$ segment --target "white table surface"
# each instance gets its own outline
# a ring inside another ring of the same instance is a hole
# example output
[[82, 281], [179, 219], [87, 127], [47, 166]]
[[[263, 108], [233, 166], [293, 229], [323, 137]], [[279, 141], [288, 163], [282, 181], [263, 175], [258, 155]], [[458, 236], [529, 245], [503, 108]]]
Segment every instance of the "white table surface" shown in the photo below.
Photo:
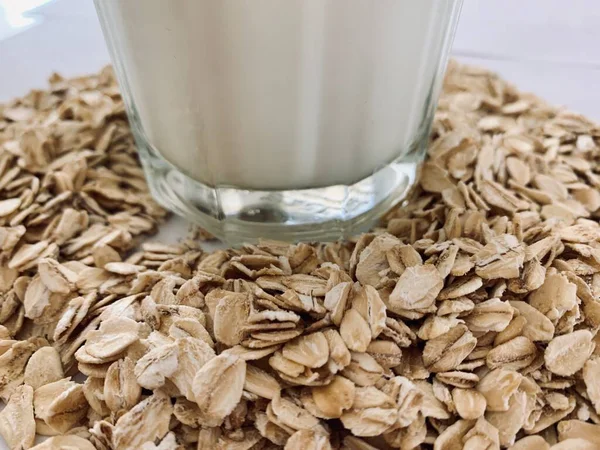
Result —
[[[453, 49], [454, 56], [465, 62], [491, 68], [524, 90], [532, 91], [548, 100], [600, 120], [600, 0], [464, 0], [463, 11]], [[54, 0], [27, 14], [38, 23], [16, 30], [7, 25], [6, 11], [16, 6], [41, 4], [45, 0], [0, 0], [0, 102], [25, 94], [30, 88], [42, 88], [52, 70], [70, 76], [94, 72], [110, 61], [91, 0]], [[156, 239], [175, 241], [184, 235], [188, 226], [183, 219], [172, 218]], [[0, 438], [0, 450], [7, 448]]]

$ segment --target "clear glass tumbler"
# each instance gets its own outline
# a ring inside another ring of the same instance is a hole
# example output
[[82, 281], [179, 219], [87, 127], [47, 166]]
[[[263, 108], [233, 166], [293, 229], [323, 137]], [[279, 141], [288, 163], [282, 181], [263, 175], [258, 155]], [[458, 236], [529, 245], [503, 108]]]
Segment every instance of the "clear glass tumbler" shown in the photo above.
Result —
[[330, 240], [355, 233], [371, 225], [382, 213], [401, 200], [413, 182], [426, 148], [432, 119], [462, 0], [95, 0], [150, 188], [157, 200], [170, 210], [193, 220], [218, 237], [232, 243], [264, 237], [291, 240]]

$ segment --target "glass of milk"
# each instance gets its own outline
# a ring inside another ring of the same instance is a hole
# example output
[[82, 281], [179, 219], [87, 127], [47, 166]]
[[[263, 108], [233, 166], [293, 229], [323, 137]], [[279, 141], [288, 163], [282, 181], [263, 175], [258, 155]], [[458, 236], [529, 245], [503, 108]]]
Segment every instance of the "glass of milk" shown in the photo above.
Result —
[[434, 111], [462, 0], [95, 0], [150, 188], [156, 199], [168, 209], [193, 220], [221, 239], [234, 243], [263, 237], [290, 240], [332, 240], [361, 231], [401, 200], [414, 181], [418, 165], [423, 158]]

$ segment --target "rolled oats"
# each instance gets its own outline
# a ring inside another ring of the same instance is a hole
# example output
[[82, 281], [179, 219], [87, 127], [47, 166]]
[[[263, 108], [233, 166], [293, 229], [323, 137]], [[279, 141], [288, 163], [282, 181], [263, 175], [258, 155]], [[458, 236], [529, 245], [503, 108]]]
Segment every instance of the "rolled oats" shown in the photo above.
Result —
[[456, 388], [452, 390], [452, 398], [457, 412], [463, 419], [472, 420], [482, 417], [485, 412], [487, 406], [485, 397], [479, 392], [473, 389], [468, 389]]
[[353, 409], [343, 414], [340, 419], [346, 429], [350, 430], [355, 436], [366, 437], [378, 436], [386, 432], [392, 428], [397, 419], [398, 412], [396, 408], [367, 408], [358, 410]]
[[116, 317], [103, 321], [98, 330], [88, 333], [86, 343], [84, 348], [87, 355], [102, 360], [112, 357], [124, 351], [127, 347], [135, 342], [139, 339], [138, 330], [139, 326], [137, 322], [131, 319], [125, 317], [117, 318]]
[[230, 414], [241, 399], [246, 373], [246, 364], [244, 360], [232, 355], [221, 355], [211, 359], [197, 371], [193, 380], [193, 393], [198, 406], [202, 422], [208, 426], [217, 426], [221, 425], [226, 416]]
[[11, 345], [9, 349], [0, 356], [0, 396], [6, 401], [18, 386], [22, 384], [24, 377], [25, 368], [29, 358], [38, 349], [48, 343], [43, 338], [30, 338], [27, 340], [19, 341]]
[[165, 344], [152, 349], [141, 358], [137, 362], [134, 369], [134, 374], [139, 385], [148, 389], [158, 389], [164, 385], [167, 377], [171, 376], [178, 369], [178, 358], [179, 352], [176, 344]]
[[365, 352], [367, 349], [371, 341], [371, 330], [367, 322], [356, 309], [350, 309], [345, 313], [340, 325], [340, 334], [346, 345], [349, 350], [359, 352]]
[[486, 332], [491, 331], [500, 332], [506, 329], [513, 317], [513, 307], [507, 302], [503, 302], [497, 298], [483, 301], [474, 306], [470, 313], [465, 319], [467, 325], [472, 332]]
[[567, 277], [559, 273], [552, 273], [547, 275], [546, 279], [541, 287], [530, 295], [528, 299], [530, 305], [541, 312], [550, 319], [554, 323], [564, 315], [568, 311], [575, 307], [577, 303], [576, 288], [574, 284], [569, 282]]
[[280, 373], [295, 378], [300, 376], [305, 370], [305, 366], [289, 359], [284, 357], [282, 353], [277, 350], [269, 359], [269, 365], [274, 369]]
[[522, 375], [514, 370], [510, 370], [499, 368], [487, 373], [480, 381], [477, 386], [477, 390], [485, 396], [487, 403], [487, 410], [492, 411], [505, 411], [509, 409], [509, 400], [519, 387], [523, 379]]
[[349, 380], [340, 376], [335, 376], [331, 382], [325, 386], [318, 386], [312, 389], [312, 396], [317, 408], [331, 418], [338, 418], [342, 416], [343, 411], [349, 409], [353, 406], [355, 394], [355, 385]]
[[[449, 390], [443, 393], [447, 395], [446, 399], [444, 395], [441, 395], [436, 385], [421, 380], [415, 382], [415, 386], [418, 388], [420, 395], [414, 397], [417, 407], [413, 407], [412, 416], [416, 415], [418, 411], [424, 416], [442, 420], [449, 419], [451, 416], [445, 401], [443, 400], [451, 400]], [[411, 420], [406, 421], [410, 422]]]
[[244, 385], [244, 389], [249, 392], [253, 393], [263, 398], [272, 399], [282, 388], [278, 380], [273, 376], [267, 372], [250, 364], [246, 365], [246, 376]]
[[477, 420], [477, 421], [471, 430], [469, 430], [463, 438], [464, 445], [463, 449], [467, 450], [484, 449], [491, 449], [499, 447], [499, 431], [482, 417]]
[[112, 411], [129, 410], [138, 403], [141, 395], [141, 387], [137, 382], [134, 373], [134, 363], [130, 358], [126, 357], [124, 359], [116, 361], [108, 368], [105, 378], [104, 385], [104, 400], [108, 408]]
[[443, 285], [443, 280], [435, 266], [426, 264], [426, 265], [408, 267], [402, 274], [389, 297], [389, 303], [392, 308], [411, 310], [427, 309], [433, 306], [436, 298], [442, 289]]
[[543, 437], [539, 436], [528, 436], [520, 439], [513, 445], [508, 448], [511, 450], [549, 450], [550, 446]]
[[226, 293], [219, 301], [215, 309], [214, 318], [213, 317], [215, 338], [229, 346], [233, 346], [240, 343], [243, 340], [245, 333], [243, 329], [247, 322], [250, 314], [250, 300], [246, 294]]
[[560, 422], [557, 427], [559, 440], [562, 441], [569, 439], [582, 439], [597, 446], [600, 446], [600, 436], [598, 432], [600, 429], [600, 425], [593, 424], [578, 420], [566, 420]]
[[356, 271], [355, 275], [357, 280], [364, 285], [371, 285], [377, 287], [380, 281], [380, 272], [385, 269], [389, 268], [386, 253], [395, 246], [402, 243], [397, 238], [388, 234], [383, 234], [376, 237], [361, 251], [357, 253], [359, 259], [356, 265]]
[[269, 405], [276, 419], [283, 425], [292, 430], [313, 430], [319, 426], [319, 420], [302, 407], [294, 403], [291, 399], [282, 397], [279, 392], [271, 401]]
[[335, 374], [343, 369], [351, 363], [351, 354], [338, 331], [331, 329], [326, 329], [323, 333], [327, 341], [329, 350], [329, 358], [327, 362], [327, 366], [331, 373]]
[[402, 359], [402, 351], [399, 346], [392, 341], [384, 340], [374, 340], [368, 345], [366, 352], [371, 356], [383, 367], [389, 369], [400, 366]]
[[55, 382], [47, 384], [35, 390], [33, 398], [33, 402], [36, 418], [42, 421], [55, 433], [65, 433], [79, 423], [87, 413], [88, 404], [83, 391], [83, 385], [70, 380], [69, 377]]
[[27, 385], [21, 385], [15, 389], [4, 409], [0, 413], [0, 434], [11, 449], [24, 449], [32, 447], [35, 439], [36, 427], [34, 416], [33, 397], [34, 393], [32, 387]]
[[173, 409], [169, 397], [164, 393], [160, 391], [156, 391], [153, 395], [143, 400], [117, 420], [112, 431], [112, 444], [115, 448], [124, 449], [139, 449], [145, 442], [153, 442], [157, 439], [162, 439], [167, 433], [169, 429], [169, 422]]
[[465, 325], [458, 325], [447, 332], [437, 337], [426, 342], [423, 352], [423, 361], [426, 368], [432, 372], [446, 372], [456, 369], [460, 364], [471, 352], [475, 348], [477, 341]]
[[66, 449], [95, 450], [94, 445], [86, 439], [75, 435], [66, 435], [62, 436], [58, 436], [52, 437], [42, 443], [35, 446], [36, 447], [30, 447], [34, 450], [47, 450]]
[[194, 399], [194, 395], [193, 388], [195, 376], [203, 366], [214, 358], [215, 352], [205, 341], [189, 337], [179, 339], [174, 343], [177, 347], [177, 367], [168, 377], [169, 381], [178, 389], [180, 393], [190, 401]]
[[274, 444], [282, 446], [289, 442], [290, 434], [288, 433], [280, 427], [269, 421], [269, 420], [265, 413], [260, 412], [257, 415], [255, 423], [258, 430], [260, 434]]
[[504, 446], [511, 445], [514, 441], [518, 432], [527, 424], [528, 417], [531, 413], [528, 402], [528, 397], [526, 392], [519, 390], [508, 400], [508, 407], [506, 411], [491, 411], [486, 413], [486, 420], [498, 429], [500, 444]]
[[372, 286], [367, 285], [358, 288], [353, 297], [352, 302], [352, 308], [359, 312], [362, 317], [366, 320], [369, 325], [371, 333], [371, 337], [374, 339], [378, 337], [381, 332], [386, 328], [386, 307], [381, 298], [377, 290]]
[[567, 450], [571, 449], [586, 450], [592, 450], [596, 448], [596, 444], [593, 443], [585, 439], [579, 438], [569, 438], [554, 445], [549, 449], [554, 450]]
[[520, 313], [521, 317], [525, 317], [526, 324], [523, 328], [522, 335], [532, 341], [536, 341], [547, 342], [551, 340], [554, 335], [555, 330], [554, 323], [540, 311], [524, 301], [510, 301], [511, 306]]
[[332, 448], [329, 441], [328, 436], [324, 433], [317, 432], [312, 430], [299, 430], [290, 437], [285, 446], [284, 450], [331, 450]]
[[351, 358], [350, 363], [342, 370], [341, 374], [349, 379], [359, 386], [371, 386], [376, 384], [382, 377], [385, 369], [380, 365], [377, 362], [373, 357], [366, 353], [351, 352]]
[[40, 387], [64, 378], [64, 373], [59, 354], [55, 348], [48, 346], [41, 348], [31, 355], [25, 368], [23, 382], [27, 385], [31, 386], [34, 390]]
[[321, 332], [318, 332], [300, 337], [285, 344], [282, 350], [282, 355], [287, 359], [298, 364], [311, 368], [317, 368], [325, 365], [329, 357], [329, 347], [325, 335]]
[[341, 282], [332, 287], [326, 294], [324, 300], [324, 306], [331, 314], [331, 320], [335, 325], [339, 326], [346, 310], [348, 301], [353, 285], [351, 282]]
[[508, 369], [518, 370], [526, 367], [534, 361], [537, 355], [537, 347], [527, 338], [523, 336], [518, 336], [494, 348], [487, 353], [486, 358], [486, 365], [491, 369], [502, 367]]
[[544, 356], [545, 366], [553, 373], [563, 376], [568, 376], [573, 374], [582, 368], [591, 355], [594, 350], [595, 345], [592, 340], [593, 336], [591, 332], [587, 330], [578, 330], [571, 333], [555, 337], [548, 345], [545, 351]]
[[[600, 250], [598, 154], [600, 135], [598, 126], [578, 115], [550, 107], [532, 95], [522, 93], [493, 74], [451, 62], [432, 132], [432, 142], [418, 182], [402, 207], [392, 209], [384, 218], [382, 228], [344, 242], [291, 244], [268, 240], [205, 254], [190, 238], [175, 246], [147, 242], [130, 254], [140, 235], [153, 232], [165, 213], [152, 201], [141, 170], [112, 73], [107, 68], [97, 76], [68, 80], [53, 75], [50, 91], [36, 91], [0, 109], [0, 395], [8, 405], [1, 414], [1, 432], [13, 448], [31, 446], [32, 433], [57, 435], [34, 448], [162, 449], [253, 450], [258, 448], [371, 450], [386, 445], [393, 448], [474, 449], [595, 448], [599, 410], [597, 329], [600, 324]], [[89, 377], [84, 383], [66, 377], [79, 371]]]
[[435, 441], [434, 446], [434, 450], [451, 450], [455, 448], [463, 448], [463, 443], [466, 433], [473, 427], [474, 421], [470, 421], [459, 419], [454, 423], [441, 431]]

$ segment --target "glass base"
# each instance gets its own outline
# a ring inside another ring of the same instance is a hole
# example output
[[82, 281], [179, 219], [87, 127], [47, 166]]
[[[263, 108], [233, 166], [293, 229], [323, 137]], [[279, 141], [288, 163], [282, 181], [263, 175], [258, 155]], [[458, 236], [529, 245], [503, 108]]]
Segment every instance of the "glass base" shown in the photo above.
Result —
[[331, 241], [357, 234], [370, 228], [381, 215], [404, 198], [407, 192], [414, 182], [422, 151], [412, 151], [406, 156], [389, 164], [368, 177], [352, 185], [339, 185], [322, 188], [278, 191], [245, 190], [227, 186], [212, 187], [193, 180], [176, 169], [151, 149], [147, 147], [139, 149], [150, 188], [156, 200], [166, 208], [197, 223], [218, 238], [232, 245], [255, 241], [260, 238], [265, 238], [289, 241]]

